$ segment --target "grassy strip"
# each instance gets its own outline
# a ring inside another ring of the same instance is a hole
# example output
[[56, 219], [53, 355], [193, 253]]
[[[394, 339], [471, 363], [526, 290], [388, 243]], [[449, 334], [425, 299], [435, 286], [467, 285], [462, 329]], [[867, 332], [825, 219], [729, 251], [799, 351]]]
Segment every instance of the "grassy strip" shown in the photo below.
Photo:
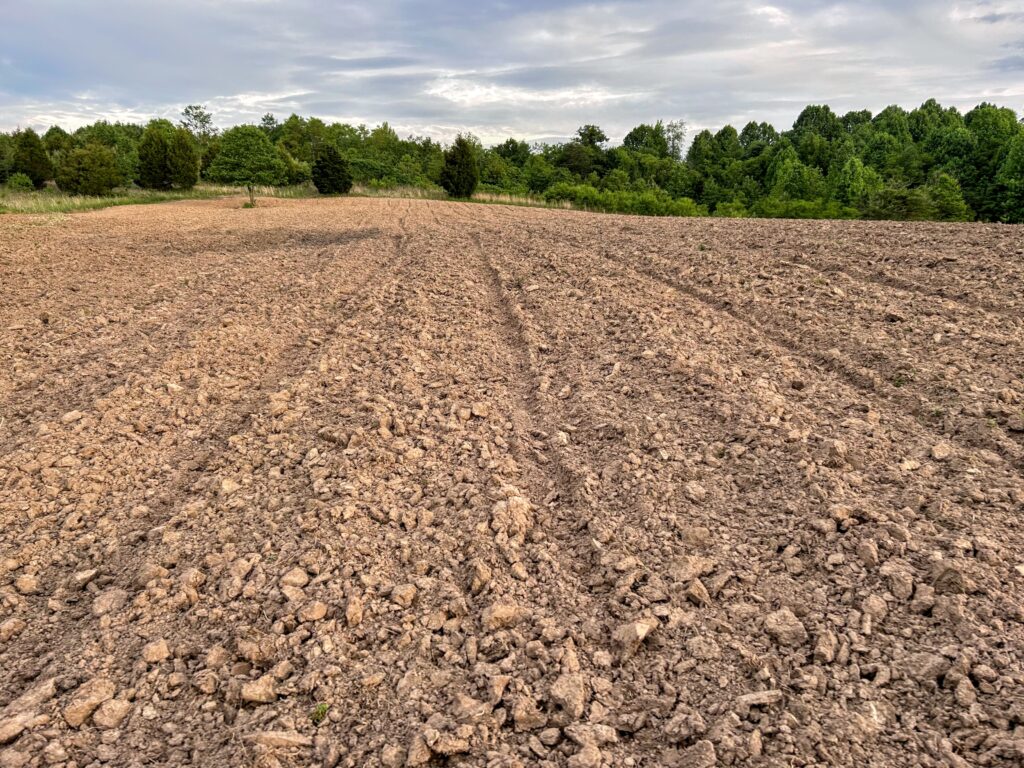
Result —
[[65, 194], [55, 190], [46, 190], [30, 192], [13, 191], [0, 188], [0, 213], [38, 214], [43, 213], [68, 213], [95, 210], [114, 206], [156, 203], [188, 199], [207, 199], [239, 192], [233, 188], [203, 185], [187, 191], [158, 191], [133, 188], [117, 190], [111, 195], [102, 197]]

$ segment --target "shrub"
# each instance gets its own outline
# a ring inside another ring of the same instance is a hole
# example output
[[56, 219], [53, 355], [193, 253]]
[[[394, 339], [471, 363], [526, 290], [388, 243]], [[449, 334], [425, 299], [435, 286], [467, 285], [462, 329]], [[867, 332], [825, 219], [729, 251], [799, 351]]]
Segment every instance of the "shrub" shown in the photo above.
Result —
[[343, 194], [349, 192], [353, 183], [352, 176], [348, 164], [333, 145], [326, 144], [319, 151], [312, 169], [312, 180], [320, 194]]
[[263, 130], [253, 125], [242, 125], [228, 130], [222, 135], [219, 151], [209, 168], [209, 176], [212, 180], [227, 184], [235, 184], [245, 186], [249, 194], [251, 206], [255, 206], [255, 185], [280, 185], [285, 179], [286, 170], [275, 148]]
[[471, 197], [479, 182], [479, 170], [474, 149], [470, 141], [466, 137], [459, 135], [453, 145], [444, 154], [445, 161], [440, 180], [440, 184], [452, 198], [467, 198]]
[[601, 191], [589, 185], [575, 184], [560, 182], [551, 186], [543, 195], [547, 201], [569, 201], [575, 206], [591, 210], [655, 216], [696, 216], [707, 215], [707, 209], [688, 198], [673, 198], [662, 190], [632, 191]]
[[296, 159], [284, 146], [279, 144], [277, 148], [278, 153], [284, 165], [285, 171], [285, 182], [289, 185], [297, 185], [305, 183], [311, 180], [311, 167], [309, 163]]
[[66, 154], [61, 163], [57, 176], [57, 183], [61, 190], [68, 193], [98, 196], [107, 194], [120, 183], [120, 175], [116, 153], [108, 147], [93, 143], [81, 148], [75, 149]]
[[11, 169], [15, 173], [21, 173], [30, 178], [35, 188], [40, 189], [45, 186], [46, 181], [53, 178], [53, 167], [40, 138], [31, 128], [17, 134], [14, 161]]
[[749, 216], [747, 209], [741, 201], [736, 200], [732, 201], [719, 203], [716, 207], [713, 214], [715, 217], [732, 218], [744, 218]]
[[13, 191], [31, 191], [35, 189], [33, 182], [26, 174], [18, 172], [10, 176], [6, 182], [6, 187]]

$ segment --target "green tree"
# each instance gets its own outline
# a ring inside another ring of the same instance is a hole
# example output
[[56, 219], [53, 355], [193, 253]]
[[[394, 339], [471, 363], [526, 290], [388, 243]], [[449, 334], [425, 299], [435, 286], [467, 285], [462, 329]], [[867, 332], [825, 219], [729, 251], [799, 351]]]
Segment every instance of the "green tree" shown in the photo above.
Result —
[[501, 144], [496, 146], [493, 151], [508, 162], [513, 164], [521, 169], [530, 158], [531, 154], [529, 145], [524, 141], [520, 141], [513, 138], [510, 138]]
[[53, 167], [40, 138], [34, 130], [27, 129], [15, 135], [16, 144], [12, 166], [12, 173], [22, 173], [29, 177], [36, 189], [42, 189], [48, 180], [54, 178]]
[[14, 162], [15, 148], [15, 141], [11, 135], [4, 133], [0, 133], [0, 183], [4, 183], [8, 178], [12, 172], [12, 167]]
[[682, 160], [685, 146], [686, 130], [686, 123], [682, 120], [674, 120], [667, 123], [664, 130], [666, 139], [668, 146], [668, 154], [670, 158], [678, 162]]
[[798, 117], [794, 124], [792, 131], [794, 143], [798, 143], [806, 134], [814, 134], [828, 141], [836, 140], [844, 131], [843, 124], [827, 105], [812, 105], [805, 108]]
[[73, 149], [75, 144], [73, 137], [64, 130], [58, 126], [52, 126], [42, 137], [43, 143], [52, 160]]
[[623, 141], [623, 146], [632, 151], [651, 154], [657, 157], [669, 157], [669, 146], [663, 123], [660, 119], [654, 125], [642, 124], [635, 127], [627, 134]]
[[285, 177], [285, 168], [273, 144], [261, 128], [250, 125], [242, 125], [230, 129], [222, 134], [220, 151], [209, 168], [209, 175], [212, 180], [227, 184], [246, 186], [251, 206], [255, 206], [255, 186], [281, 184]]
[[178, 128], [174, 132], [168, 145], [167, 157], [169, 177], [174, 186], [183, 189], [192, 189], [199, 180], [200, 158], [195, 138], [191, 132], [183, 128]]
[[934, 209], [934, 218], [943, 221], [969, 221], [973, 219], [973, 214], [964, 199], [960, 185], [955, 178], [946, 173], [939, 172], [925, 187]]
[[529, 191], [535, 193], [542, 193], [553, 183], [556, 173], [555, 169], [547, 159], [541, 155], [535, 154], [530, 156], [524, 165], [523, 170], [524, 180]]
[[1003, 213], [1005, 192], [1000, 179], [1000, 172], [1009, 153], [1012, 142], [1022, 129], [1013, 110], [984, 103], [969, 112], [965, 117], [965, 123], [975, 140], [974, 151], [968, 161], [960, 179], [967, 202], [980, 218], [989, 221], [999, 220]]
[[577, 130], [577, 136], [579, 143], [586, 147], [593, 149], [598, 149], [608, 141], [608, 137], [600, 127], [592, 124], [588, 124], [581, 127]]
[[344, 194], [351, 190], [353, 183], [351, 172], [348, 164], [335, 147], [330, 144], [325, 144], [320, 149], [312, 168], [312, 180], [318, 192], [325, 195]]
[[202, 147], [209, 141], [217, 132], [212, 115], [203, 105], [187, 105], [182, 112], [182, 118], [179, 123], [180, 127], [192, 134]]
[[453, 144], [445, 153], [445, 162], [440, 181], [441, 186], [454, 198], [470, 198], [479, 183], [479, 170], [473, 144], [466, 136], [459, 135]]
[[69, 151], [63, 158], [57, 173], [57, 183], [61, 190], [67, 193], [98, 196], [107, 194], [120, 184], [121, 176], [115, 151], [97, 142]]
[[1003, 220], [1010, 223], [1024, 223], [1024, 132], [1019, 132], [1012, 141], [1008, 150], [1006, 158], [999, 172], [998, 180], [1006, 191], [1003, 203]]
[[175, 133], [175, 127], [167, 120], [152, 120], [145, 129], [138, 147], [139, 166], [138, 183], [142, 188], [161, 190], [170, 189], [173, 184], [170, 162], [170, 146]]

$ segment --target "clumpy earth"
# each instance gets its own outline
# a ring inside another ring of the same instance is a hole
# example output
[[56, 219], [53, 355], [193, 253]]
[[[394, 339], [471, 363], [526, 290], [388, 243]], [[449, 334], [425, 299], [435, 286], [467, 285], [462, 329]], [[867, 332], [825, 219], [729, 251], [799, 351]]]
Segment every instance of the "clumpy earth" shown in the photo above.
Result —
[[1024, 229], [978, 225], [643, 219], [419, 200], [268, 200], [247, 211], [235, 200], [121, 208], [63, 218], [2, 216], [0, 229], [0, 766], [571, 766], [1021, 766], [1024, 753]]

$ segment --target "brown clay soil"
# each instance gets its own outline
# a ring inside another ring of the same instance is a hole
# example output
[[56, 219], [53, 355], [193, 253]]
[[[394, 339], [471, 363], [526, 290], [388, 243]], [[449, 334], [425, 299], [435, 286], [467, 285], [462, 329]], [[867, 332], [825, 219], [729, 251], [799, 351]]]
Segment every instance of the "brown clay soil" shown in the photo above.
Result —
[[0, 216], [0, 768], [11, 766], [663, 766], [1021, 766], [1024, 748], [1024, 229], [976, 225], [646, 219], [425, 201], [349, 199], [265, 202], [247, 211], [235, 200], [118, 208], [65, 218]]

